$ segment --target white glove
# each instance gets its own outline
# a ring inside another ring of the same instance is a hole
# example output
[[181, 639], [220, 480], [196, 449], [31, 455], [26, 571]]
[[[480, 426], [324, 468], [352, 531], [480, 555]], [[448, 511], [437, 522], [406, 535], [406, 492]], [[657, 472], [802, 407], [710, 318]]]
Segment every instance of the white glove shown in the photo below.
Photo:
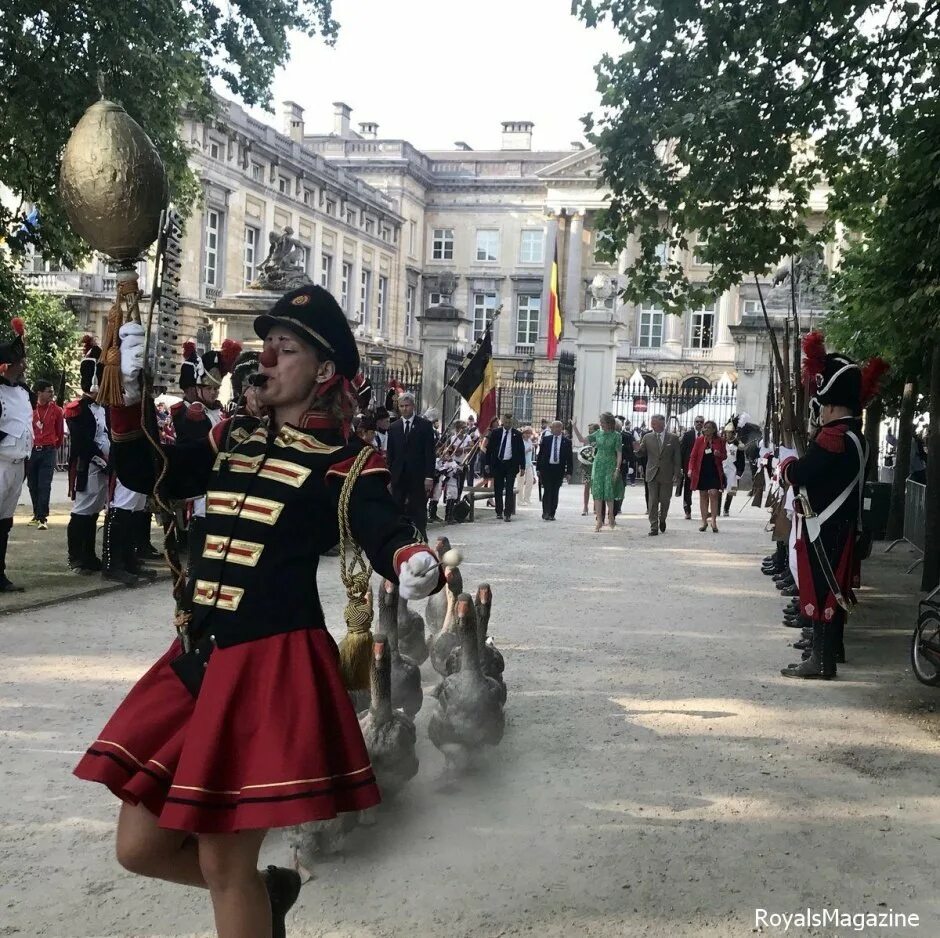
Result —
[[793, 449], [782, 446], [780, 446], [778, 453], [779, 453], [778, 458], [781, 463], [790, 458], [797, 458], [797, 452]]
[[139, 402], [141, 398], [140, 375], [143, 369], [144, 361], [145, 330], [141, 324], [130, 322], [123, 325], [119, 330], [122, 379], [125, 405], [131, 405]]
[[435, 555], [429, 550], [416, 554], [407, 559], [400, 568], [398, 577], [400, 594], [402, 598], [409, 601], [424, 598], [430, 595], [439, 582], [440, 572], [440, 564]]

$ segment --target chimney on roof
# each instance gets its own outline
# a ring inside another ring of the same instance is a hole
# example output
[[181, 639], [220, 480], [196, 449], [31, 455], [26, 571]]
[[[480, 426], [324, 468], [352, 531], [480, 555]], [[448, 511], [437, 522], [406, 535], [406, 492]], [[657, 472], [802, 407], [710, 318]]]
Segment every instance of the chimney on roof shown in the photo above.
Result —
[[582, 151], [585, 149], [585, 145], [579, 141], [572, 141], [570, 145], [574, 150]]
[[362, 122], [359, 124], [360, 134], [363, 138], [376, 139], [378, 132], [378, 124], [374, 122]]
[[334, 127], [333, 131], [334, 135], [346, 138], [350, 136], [350, 119], [352, 111], [351, 107], [342, 102], [334, 102]]
[[299, 105], [291, 101], [283, 101], [282, 105], [283, 133], [291, 138], [294, 142], [302, 143], [304, 135], [304, 109]]
[[455, 146], [458, 150], [463, 151], [472, 151], [473, 148], [470, 145], [464, 141], [456, 141]]
[[532, 147], [532, 131], [534, 123], [526, 121], [510, 121], [502, 123], [502, 141], [501, 150], [523, 150], [530, 151]]

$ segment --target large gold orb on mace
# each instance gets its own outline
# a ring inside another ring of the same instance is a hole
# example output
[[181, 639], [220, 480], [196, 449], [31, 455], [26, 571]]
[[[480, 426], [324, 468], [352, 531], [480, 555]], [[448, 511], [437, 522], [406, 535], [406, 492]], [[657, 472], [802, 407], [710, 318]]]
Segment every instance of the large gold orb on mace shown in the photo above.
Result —
[[157, 237], [161, 212], [169, 201], [165, 168], [151, 140], [137, 122], [118, 104], [102, 99], [90, 106], [73, 130], [64, 150], [60, 172], [60, 196], [72, 227], [96, 250], [119, 262], [129, 262], [139, 257]]

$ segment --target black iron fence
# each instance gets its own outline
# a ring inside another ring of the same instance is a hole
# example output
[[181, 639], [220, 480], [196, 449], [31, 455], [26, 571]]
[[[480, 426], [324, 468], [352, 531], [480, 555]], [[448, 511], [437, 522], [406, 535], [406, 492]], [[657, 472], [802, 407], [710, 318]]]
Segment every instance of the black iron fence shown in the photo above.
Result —
[[523, 368], [517, 369], [508, 377], [502, 377], [497, 387], [497, 414], [511, 413], [519, 425], [539, 422], [543, 418], [550, 420], [559, 419], [566, 423], [573, 417], [576, 364], [575, 356], [569, 353], [561, 353], [558, 358], [556, 373], [553, 379], [537, 379], [534, 370]]
[[665, 416], [670, 430], [685, 429], [691, 426], [695, 416], [701, 415], [707, 420], [714, 420], [720, 430], [736, 412], [737, 388], [731, 381], [721, 381], [713, 385], [702, 379], [690, 379], [658, 382], [649, 378], [637, 377], [629, 380], [623, 379], [617, 380], [612, 397], [612, 412], [629, 420], [634, 427], [648, 426], [650, 416], [658, 414]]
[[373, 387], [373, 406], [385, 406], [387, 395], [391, 388], [406, 390], [414, 394], [416, 402], [416, 409], [418, 413], [422, 413], [422, 369], [420, 364], [407, 363], [399, 367], [389, 367], [383, 362], [362, 363], [361, 370]]

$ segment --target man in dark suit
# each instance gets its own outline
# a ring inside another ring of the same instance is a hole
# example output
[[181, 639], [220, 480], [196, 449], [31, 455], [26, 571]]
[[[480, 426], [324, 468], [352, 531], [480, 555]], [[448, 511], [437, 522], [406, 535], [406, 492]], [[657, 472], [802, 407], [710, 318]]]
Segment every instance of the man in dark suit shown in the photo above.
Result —
[[398, 405], [401, 418], [389, 427], [387, 442], [387, 460], [391, 475], [391, 490], [406, 517], [412, 521], [422, 537], [426, 538], [427, 516], [427, 501], [433, 489], [435, 469], [435, 438], [433, 426], [429, 421], [415, 414], [415, 403], [413, 395], [405, 391], [399, 396]]
[[684, 511], [686, 520], [691, 520], [692, 495], [691, 480], [688, 471], [691, 454], [697, 437], [702, 434], [704, 425], [704, 417], [700, 415], [694, 418], [693, 427], [682, 435], [680, 443], [680, 453], [682, 465], [683, 481], [683, 486], [682, 490]]
[[537, 460], [537, 468], [543, 491], [542, 500], [542, 520], [554, 521], [558, 503], [560, 488], [563, 480], [569, 481], [573, 471], [573, 456], [571, 440], [564, 436], [562, 422], [556, 420], [551, 424], [549, 433], [542, 437]]
[[490, 432], [487, 442], [486, 459], [487, 472], [494, 480], [496, 513], [497, 517], [509, 522], [515, 511], [515, 495], [514, 490], [516, 478], [525, 462], [524, 445], [520, 431], [512, 427], [513, 417], [509, 413], [501, 416], [501, 425]]

